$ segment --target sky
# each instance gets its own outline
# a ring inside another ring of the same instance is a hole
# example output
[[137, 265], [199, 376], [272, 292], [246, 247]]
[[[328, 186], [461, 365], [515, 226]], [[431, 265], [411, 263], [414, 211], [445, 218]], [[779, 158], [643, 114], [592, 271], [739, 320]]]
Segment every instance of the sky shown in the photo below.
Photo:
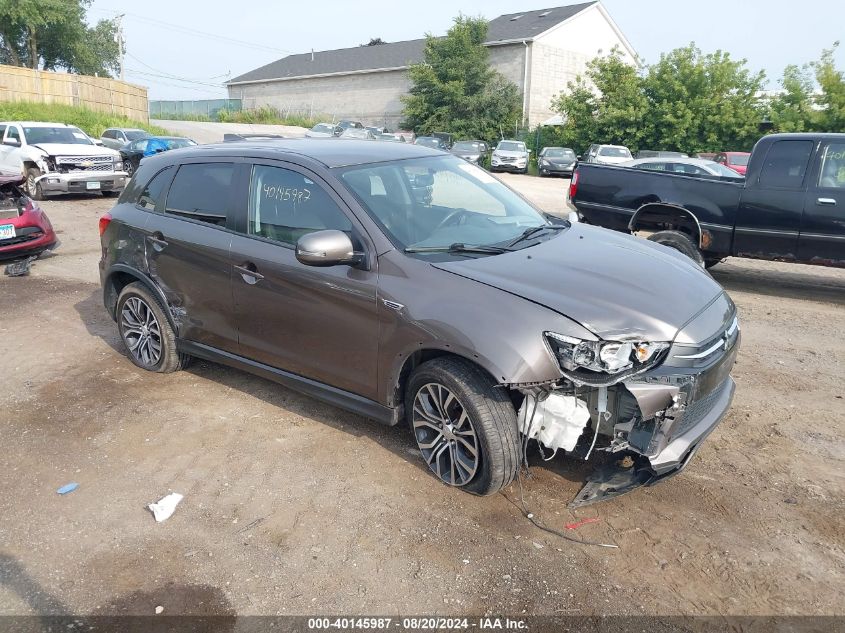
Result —
[[[127, 81], [149, 87], [149, 99], [204, 99], [226, 97], [223, 81], [290, 54], [349, 47], [364, 43], [377, 36], [388, 42], [420, 38], [426, 33], [444, 35], [458, 13], [491, 19], [503, 14], [578, 3], [565, 0], [426, 0], [423, 5], [399, 0], [321, 0], [312, 3], [283, 0], [252, 0], [242, 5], [231, 0], [94, 0], [88, 14], [89, 23], [124, 13], [123, 23], [126, 42], [125, 72]], [[750, 69], [766, 71], [769, 89], [776, 89], [785, 65], [811, 62], [845, 34], [845, 1], [841, 0], [655, 0], [601, 0], [607, 10], [645, 63], [658, 61], [660, 54], [693, 42], [707, 53], [722, 48], [737, 59], [746, 58]], [[837, 68], [845, 69], [845, 41], [836, 54]]]

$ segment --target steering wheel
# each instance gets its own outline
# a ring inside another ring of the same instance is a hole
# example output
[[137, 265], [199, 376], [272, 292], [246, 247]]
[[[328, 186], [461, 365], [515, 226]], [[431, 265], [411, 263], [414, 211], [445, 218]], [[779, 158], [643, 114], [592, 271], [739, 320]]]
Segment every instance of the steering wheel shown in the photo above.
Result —
[[[465, 208], [457, 208], [448, 213], [438, 224], [433, 231], [436, 231], [451, 225], [461, 225], [465, 219], [465, 214], [469, 213]], [[457, 222], [454, 218], [458, 218]]]

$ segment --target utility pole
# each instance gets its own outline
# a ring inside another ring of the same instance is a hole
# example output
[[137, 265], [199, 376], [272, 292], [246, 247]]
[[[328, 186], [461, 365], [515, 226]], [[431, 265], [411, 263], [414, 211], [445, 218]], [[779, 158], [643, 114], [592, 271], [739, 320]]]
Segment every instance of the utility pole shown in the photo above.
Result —
[[114, 20], [116, 28], [116, 39], [119, 49], [119, 74], [121, 82], [125, 80], [124, 71], [124, 41], [122, 25], [122, 19], [126, 14], [120, 14], [115, 17]]

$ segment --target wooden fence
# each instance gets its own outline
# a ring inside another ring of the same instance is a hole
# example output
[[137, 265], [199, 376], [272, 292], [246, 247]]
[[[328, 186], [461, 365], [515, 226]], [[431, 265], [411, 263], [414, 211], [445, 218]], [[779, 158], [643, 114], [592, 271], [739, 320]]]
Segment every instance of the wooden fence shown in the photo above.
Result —
[[124, 115], [132, 119], [144, 122], [149, 120], [147, 88], [108, 78], [34, 70], [26, 68], [0, 65], [0, 101], [18, 101], [48, 103], [57, 103], [88, 108], [92, 110], [119, 115]]

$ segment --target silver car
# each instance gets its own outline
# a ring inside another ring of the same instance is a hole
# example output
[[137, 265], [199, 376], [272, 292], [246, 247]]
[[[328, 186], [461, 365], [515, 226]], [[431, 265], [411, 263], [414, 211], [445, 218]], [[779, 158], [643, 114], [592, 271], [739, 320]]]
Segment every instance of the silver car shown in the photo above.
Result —
[[491, 171], [508, 171], [522, 173], [527, 173], [530, 150], [527, 149], [525, 143], [521, 141], [511, 140], [501, 140], [494, 150], [491, 157]]

